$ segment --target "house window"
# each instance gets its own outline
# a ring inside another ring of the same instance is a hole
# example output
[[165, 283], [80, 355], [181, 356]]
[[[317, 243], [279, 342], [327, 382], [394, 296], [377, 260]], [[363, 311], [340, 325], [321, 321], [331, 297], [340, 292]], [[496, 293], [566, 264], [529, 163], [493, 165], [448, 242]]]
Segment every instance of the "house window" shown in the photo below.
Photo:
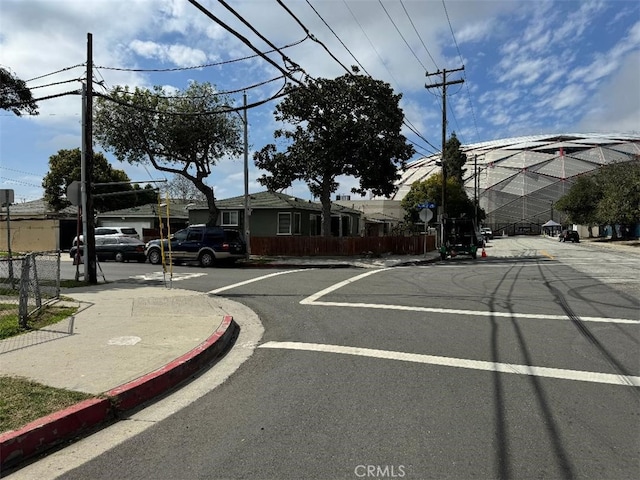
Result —
[[238, 211], [222, 211], [222, 226], [238, 226]]
[[301, 214], [298, 212], [294, 212], [293, 215], [293, 234], [296, 235], [301, 235], [302, 231], [301, 222]]
[[278, 216], [277, 235], [291, 235], [291, 213], [278, 212]]
[[311, 215], [310, 216], [310, 235], [313, 236], [319, 236], [321, 233], [321, 215], [313, 214]]

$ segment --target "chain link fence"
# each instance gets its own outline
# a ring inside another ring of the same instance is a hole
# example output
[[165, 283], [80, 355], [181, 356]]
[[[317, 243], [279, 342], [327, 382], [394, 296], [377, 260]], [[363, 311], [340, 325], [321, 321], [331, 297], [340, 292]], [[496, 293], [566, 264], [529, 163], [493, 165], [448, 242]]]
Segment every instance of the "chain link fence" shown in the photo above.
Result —
[[24, 255], [0, 258], [0, 316], [16, 316], [20, 327], [27, 328], [29, 317], [40, 310], [44, 305], [58, 299], [60, 295], [60, 250], [51, 252], [35, 252]]

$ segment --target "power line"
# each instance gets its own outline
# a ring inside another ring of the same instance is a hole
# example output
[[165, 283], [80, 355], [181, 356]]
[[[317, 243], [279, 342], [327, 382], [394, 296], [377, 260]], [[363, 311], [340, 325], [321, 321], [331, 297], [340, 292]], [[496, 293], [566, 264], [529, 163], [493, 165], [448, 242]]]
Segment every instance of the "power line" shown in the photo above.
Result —
[[[291, 72], [284, 69], [254, 46], [251, 42], [238, 32], [229, 26], [204, 7], [194, 0], [187, 0], [209, 18], [220, 25], [239, 39], [260, 56], [277, 69], [284, 75], [299, 84], [302, 84], [302, 82], [293, 77]], [[274, 46], [272, 48], [278, 48]]]
[[416, 27], [404, 4], [403, 0], [400, 0], [400, 3], [413, 28], [416, 34], [420, 40], [422, 45], [429, 56], [436, 67], [437, 70], [439, 68], [435, 60], [431, 54]]
[[41, 101], [47, 100], [64, 96], [71, 95], [79, 95], [81, 92], [78, 90], [74, 91], [70, 91], [38, 98], [27, 101], [9, 103], [4, 105], [3, 108], [16, 107], [27, 105], [33, 102], [35, 103]]
[[[184, 113], [182, 112], [172, 112], [160, 111], [126, 102], [108, 95], [95, 92], [95, 95], [115, 103], [119, 105], [131, 108], [135, 110], [156, 114], [161, 114], [170, 116], [187, 117], [192, 117], [223, 114], [242, 111], [260, 106], [278, 98], [280, 98], [287, 94], [284, 92], [287, 82], [285, 82], [279, 91], [270, 97], [241, 107], [230, 107], [213, 111], [197, 112]], [[186, 97], [177, 97], [186, 99], [193, 98], [202, 98], [200, 97]]]
[[[455, 46], [460, 59], [461, 63], [464, 64], [460, 49], [455, 36], [448, 13], [445, 2], [445, 0], [442, 0], [442, 2], [445, 13], [450, 29], [452, 37], [454, 41]], [[476, 134], [476, 137], [479, 141], [479, 135], [478, 128], [476, 120], [475, 111], [473, 107], [473, 102], [469, 88], [468, 83], [469, 82], [465, 82], [466, 89], [469, 100], [469, 104], [471, 109], [472, 117]], [[463, 75], [466, 81], [467, 80], [466, 71], [463, 71]], [[455, 114], [454, 117], [455, 120]]]
[[331, 32], [345, 49], [351, 56], [354, 60], [367, 75], [371, 76], [364, 66], [360, 62], [340, 38], [337, 34], [333, 29], [313, 6], [309, 0], [306, 0], [306, 2], [309, 6]]
[[75, 65], [68, 67], [66, 67], [57, 71], [56, 71], [35, 77], [25, 81], [25, 82], [29, 82], [43, 78], [63, 72], [76, 68], [80, 67], [84, 67], [86, 65], [83, 63]]
[[316, 38], [309, 30], [299, 19], [281, 0], [277, 0], [278, 4], [290, 14], [299, 25], [305, 32], [309, 38], [322, 46], [325, 50], [332, 58], [335, 62], [339, 64], [347, 73], [351, 73], [349, 69], [343, 64], [340, 61], [328, 48], [325, 44]]
[[[127, 68], [119, 67], [112, 67], [100, 66], [94, 67], [106, 70], [132, 72], [171, 72], [186, 71], [230, 64], [247, 60], [261, 56], [260, 54], [256, 54], [229, 60], [192, 66], [186, 67], [181, 67], [158, 69]], [[262, 52], [262, 54], [267, 54], [299, 45], [308, 39], [306, 36], [305, 38], [278, 48]]]
[[427, 70], [426, 66], [422, 62], [410, 45], [400, 30], [395, 22], [382, 2], [382, 0], [378, 0], [380, 5], [398, 33], [406, 45], [423, 69]]

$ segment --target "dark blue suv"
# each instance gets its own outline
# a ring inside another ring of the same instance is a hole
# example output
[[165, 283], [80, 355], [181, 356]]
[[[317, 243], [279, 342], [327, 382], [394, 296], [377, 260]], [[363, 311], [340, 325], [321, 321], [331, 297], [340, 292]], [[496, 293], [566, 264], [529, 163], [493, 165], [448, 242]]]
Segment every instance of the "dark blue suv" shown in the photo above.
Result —
[[197, 261], [203, 267], [210, 267], [216, 262], [234, 262], [245, 257], [246, 251], [246, 245], [239, 232], [235, 230], [227, 229], [218, 226], [192, 225], [173, 234], [169, 240], [164, 239], [161, 246], [161, 240], [152, 240], [147, 243], [145, 249], [146, 256], [150, 263], [157, 264], [162, 263], [162, 252], [164, 251], [165, 261], [182, 262], [188, 262]]

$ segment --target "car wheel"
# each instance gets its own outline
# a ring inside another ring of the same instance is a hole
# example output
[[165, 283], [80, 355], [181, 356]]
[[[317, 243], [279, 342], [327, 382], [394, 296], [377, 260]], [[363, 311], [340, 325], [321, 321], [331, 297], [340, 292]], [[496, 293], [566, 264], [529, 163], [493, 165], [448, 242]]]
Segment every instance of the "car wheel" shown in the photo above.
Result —
[[121, 252], [117, 252], [115, 255], [115, 261], [118, 262], [124, 262], [124, 254]]
[[159, 250], [157, 249], [153, 249], [149, 251], [148, 256], [149, 262], [154, 265], [160, 264], [161, 262], [161, 255]]
[[203, 267], [210, 267], [213, 265], [215, 258], [211, 253], [207, 252], [203, 252], [200, 256], [199, 259], [200, 265]]

